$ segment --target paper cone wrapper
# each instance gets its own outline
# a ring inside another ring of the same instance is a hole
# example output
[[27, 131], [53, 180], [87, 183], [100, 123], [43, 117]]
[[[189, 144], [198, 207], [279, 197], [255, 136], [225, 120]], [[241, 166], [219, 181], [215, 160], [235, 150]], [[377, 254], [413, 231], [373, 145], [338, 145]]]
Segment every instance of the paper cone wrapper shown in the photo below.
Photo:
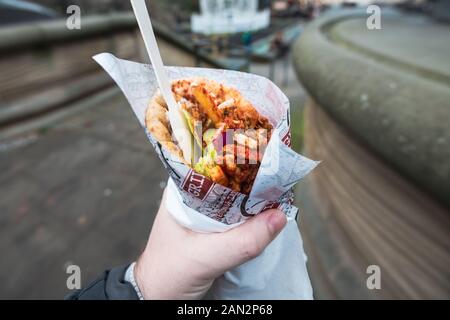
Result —
[[179, 223], [197, 232], [222, 232], [239, 225], [249, 218], [271, 208], [278, 208], [288, 216], [288, 224], [279, 236], [269, 245], [261, 256], [225, 274], [222, 278], [217, 280], [210, 292], [211, 297], [219, 299], [272, 299], [276, 298], [295, 299], [312, 299], [312, 291], [305, 265], [306, 257], [303, 251], [302, 243], [295, 219], [299, 211], [293, 204], [293, 186], [317, 166], [318, 162], [302, 156], [291, 149], [290, 116], [289, 100], [275, 84], [264, 77], [242, 72], [206, 68], [166, 67], [166, 71], [170, 80], [186, 79], [196, 77], [212, 80], [237, 89], [255, 108], [259, 113], [267, 118], [273, 126], [274, 130], [265, 152], [250, 194], [245, 195], [213, 182], [204, 176], [194, 171], [163, 148], [145, 128], [145, 116], [147, 108], [158, 87], [152, 66], [120, 59], [108, 53], [103, 53], [93, 57], [114, 80], [125, 95], [137, 118], [154, 147], [169, 175], [169, 192], [170, 200], [167, 204], [169, 212], [176, 218]]

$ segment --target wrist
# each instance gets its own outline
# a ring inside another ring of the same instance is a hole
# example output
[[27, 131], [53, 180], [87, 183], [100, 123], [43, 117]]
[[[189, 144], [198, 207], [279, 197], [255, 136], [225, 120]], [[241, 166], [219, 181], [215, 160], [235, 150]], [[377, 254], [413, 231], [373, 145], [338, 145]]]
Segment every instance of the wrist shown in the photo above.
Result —
[[124, 278], [124, 280], [130, 283], [133, 287], [139, 300], [144, 300], [143, 294], [142, 293], [138, 285], [137, 284], [135, 277], [135, 267], [136, 263], [134, 262], [131, 264], [130, 264], [126, 270]]
[[[185, 272], [182, 277], [178, 276], [183, 273], [175, 272], [171, 272], [170, 263], [163, 268], [157, 265], [156, 261], [147, 256], [148, 252], [144, 252], [137, 261], [134, 269], [136, 283], [140, 290], [144, 299], [146, 300], [183, 299], [187, 300], [200, 299], [206, 291], [212, 285], [213, 280], [209, 281], [206, 280], [196, 281], [194, 275]], [[174, 263], [174, 265], [181, 266], [183, 263]]]
[[150, 296], [149, 290], [147, 286], [148, 280], [148, 273], [143, 270], [145, 270], [144, 263], [142, 255], [136, 262], [133, 272], [136, 285], [139, 289], [142, 296], [144, 300], [148, 300], [152, 299]]

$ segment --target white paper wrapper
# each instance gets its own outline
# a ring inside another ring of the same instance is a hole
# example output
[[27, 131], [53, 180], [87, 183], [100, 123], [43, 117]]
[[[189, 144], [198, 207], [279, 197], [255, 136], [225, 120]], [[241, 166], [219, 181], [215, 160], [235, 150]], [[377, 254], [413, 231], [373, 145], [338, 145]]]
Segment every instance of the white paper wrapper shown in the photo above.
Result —
[[[289, 110], [289, 101], [279, 88], [266, 78], [250, 74], [234, 71], [202, 68], [166, 67], [168, 75], [171, 80], [201, 77], [213, 80], [238, 89], [244, 97], [252, 103], [259, 113], [267, 117], [275, 128], [264, 155], [250, 195], [241, 194], [211, 181], [175, 159], [170, 153], [165, 151], [147, 131], [147, 135], [161, 159], [171, 178], [169, 184], [170, 199], [179, 199], [167, 203], [169, 211], [179, 223], [195, 231], [202, 232], [223, 232], [244, 222], [247, 218], [270, 208], [278, 208], [287, 215], [289, 223], [279, 236], [269, 245], [261, 256], [225, 274], [222, 278], [217, 280], [210, 293], [212, 297], [219, 299], [278, 299], [312, 299], [312, 291], [305, 265], [306, 261], [299, 232], [295, 220], [299, 210], [292, 205], [293, 199], [292, 187], [312, 170], [318, 163], [295, 153], [290, 147]], [[107, 71], [124, 93], [143, 128], [144, 126], [145, 112], [151, 98], [157, 90], [157, 84], [152, 66], [119, 59], [108, 53], [102, 53], [93, 58]]]

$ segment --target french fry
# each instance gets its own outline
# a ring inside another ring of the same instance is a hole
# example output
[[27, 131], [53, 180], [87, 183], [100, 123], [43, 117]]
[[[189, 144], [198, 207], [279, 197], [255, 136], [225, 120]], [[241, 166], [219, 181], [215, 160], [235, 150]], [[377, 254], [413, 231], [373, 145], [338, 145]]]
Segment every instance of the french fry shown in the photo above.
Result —
[[221, 119], [219, 115], [216, 110], [216, 107], [213, 100], [212, 99], [208, 94], [203, 86], [195, 85], [196, 86], [192, 86], [192, 92], [194, 96], [198, 102], [200, 106], [207, 115], [210, 120], [212, 121], [215, 126], [221, 122]]
[[209, 172], [211, 180], [212, 180], [217, 183], [223, 185], [228, 185], [228, 179], [224, 172], [223, 171], [220, 166], [216, 165], [215, 167], [211, 168]]

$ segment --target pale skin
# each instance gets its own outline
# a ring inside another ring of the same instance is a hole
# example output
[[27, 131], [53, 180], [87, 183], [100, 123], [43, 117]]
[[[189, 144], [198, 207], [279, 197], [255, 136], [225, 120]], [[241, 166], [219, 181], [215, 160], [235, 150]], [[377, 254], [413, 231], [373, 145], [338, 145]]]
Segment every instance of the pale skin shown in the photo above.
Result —
[[261, 254], [262, 252], [284, 227], [286, 223], [286, 217], [281, 211], [273, 209], [264, 212], [250, 219], [240, 226], [226, 232], [205, 234], [191, 231], [179, 225], [166, 210], [165, 205], [166, 192], [164, 192], [160, 207], [152, 228], [145, 250], [136, 262], [135, 277], [138, 285], [145, 299], [201, 299], [211, 286], [214, 280], [230, 270]]

